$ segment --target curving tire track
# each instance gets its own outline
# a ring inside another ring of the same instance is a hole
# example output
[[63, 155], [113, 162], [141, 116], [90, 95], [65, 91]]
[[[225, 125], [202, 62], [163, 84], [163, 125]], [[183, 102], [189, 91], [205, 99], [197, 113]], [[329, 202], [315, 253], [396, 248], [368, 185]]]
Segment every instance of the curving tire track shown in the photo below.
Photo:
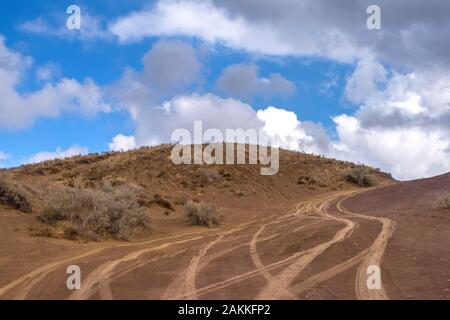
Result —
[[58, 261], [53, 262], [43, 266], [20, 277], [6, 285], [0, 288], [0, 299], [9, 298], [9, 299], [22, 300], [27, 298], [29, 293], [33, 287], [37, 286], [44, 278], [59, 268], [67, 264], [71, 264], [78, 260], [101, 254], [109, 249], [140, 246], [147, 246], [158, 242], [177, 239], [188, 236], [192, 236], [201, 233], [199, 232], [191, 232], [189, 233], [184, 233], [179, 235], [164, 237], [134, 244], [106, 245], [100, 248], [97, 248], [73, 257], [66, 258]]
[[394, 221], [388, 218], [363, 215], [352, 212], [343, 207], [342, 203], [345, 199], [339, 202], [337, 206], [338, 210], [350, 216], [366, 219], [366, 220], [378, 222], [382, 224], [382, 230], [368, 250], [368, 253], [363, 258], [357, 272], [355, 283], [355, 289], [358, 300], [385, 300], [389, 299], [388, 295], [385, 290], [383, 283], [381, 283], [381, 289], [369, 289], [367, 285], [367, 271], [370, 265], [378, 266], [381, 270], [383, 256], [387, 245], [395, 230], [396, 225]]
[[[109, 278], [113, 276], [116, 267], [123, 263], [135, 261], [143, 255], [155, 251], [160, 251], [169, 247], [175, 245], [202, 239], [201, 236], [191, 238], [163, 244], [153, 247], [146, 248], [134, 251], [118, 259], [110, 261], [101, 265], [91, 272], [83, 282], [82, 288], [69, 296], [69, 300], [83, 300], [88, 299], [95, 293], [97, 289], [101, 288], [104, 282]], [[112, 294], [109, 292], [103, 292], [106, 294], [106, 298], [112, 298]]]
[[91, 256], [100, 252], [107, 248], [96, 248], [98, 249], [91, 250], [86, 253], [81, 254], [75, 257], [68, 258], [60, 261], [53, 262], [37, 269], [17, 279], [1, 288], [0, 289], [0, 299], [5, 298], [16, 300], [21, 300], [26, 299], [28, 294], [32, 288], [40, 282], [49, 274], [57, 268], [64, 264], [69, 263], [74, 260], [82, 259]]
[[[268, 283], [259, 293], [256, 298], [257, 299], [265, 300], [272, 299], [296, 299], [297, 297], [290, 289], [292, 283], [299, 274], [320, 255], [324, 253], [329, 248], [334, 244], [343, 240], [351, 236], [352, 232], [357, 226], [356, 222], [343, 218], [335, 217], [327, 213], [326, 209], [335, 198], [333, 196], [331, 199], [327, 199], [317, 207], [317, 202], [313, 205], [317, 210], [318, 215], [332, 221], [338, 222], [346, 225], [338, 231], [331, 240], [325, 242], [303, 252], [304, 254], [283, 270], [280, 274], [275, 277], [266, 277]], [[310, 210], [310, 205], [306, 207]]]
[[381, 269], [382, 258], [388, 242], [395, 230], [395, 222], [387, 218], [375, 217], [358, 214], [350, 211], [344, 208], [342, 203], [350, 198], [362, 192], [358, 192], [342, 198], [337, 204], [336, 208], [345, 215], [382, 223], [382, 228], [379, 234], [371, 246], [349, 259], [324, 271], [313, 276], [292, 287], [292, 291], [298, 294], [309, 289], [313, 288], [319, 284], [328, 280], [356, 265], [359, 264], [355, 281], [355, 290], [357, 298], [361, 300], [387, 300], [389, 298], [382, 284], [381, 289], [374, 289], [370, 290], [367, 285], [367, 270], [370, 265], [378, 265]]
[[[102, 300], [115, 299], [110, 285], [118, 279], [162, 259], [171, 259], [182, 253], [190, 252], [194, 247], [195, 253], [179, 275], [172, 279], [161, 294], [161, 299], [197, 299], [255, 277], [263, 277], [266, 282], [256, 295], [255, 299], [297, 299], [299, 294], [320, 284], [359, 264], [355, 280], [355, 291], [358, 299], [389, 299], [384, 286], [379, 290], [368, 290], [367, 285], [367, 268], [371, 265], [381, 266], [386, 247], [395, 230], [395, 222], [388, 218], [363, 215], [347, 210], [342, 203], [361, 192], [350, 191], [323, 195], [308, 201], [299, 202], [288, 214], [267, 216], [263, 219], [250, 221], [226, 230], [216, 229], [189, 233], [157, 239], [135, 244], [110, 245], [95, 249], [77, 256], [48, 264], [19, 278], [0, 289], [0, 298], [27, 299], [30, 295], [32, 289], [39, 286], [43, 288], [48, 285], [44, 282], [54, 271], [56, 276], [66, 264], [88, 257], [103, 257], [103, 262], [99, 262], [83, 281], [82, 289], [69, 295], [68, 299], [91, 299], [97, 292]], [[327, 221], [341, 225], [340, 229], [329, 239], [312, 247], [265, 265], [260, 257], [261, 243], [279, 236], [283, 233], [298, 233], [312, 226], [319, 231], [322, 223]], [[295, 279], [320, 256], [326, 257], [327, 252], [334, 244], [348, 240], [360, 225], [351, 218], [363, 219], [371, 223], [381, 223], [381, 230], [373, 242], [364, 250], [356, 254], [351, 258], [341, 262], [296, 284]], [[236, 250], [241, 250], [247, 247], [254, 268], [246, 272], [228, 277], [221, 281], [210, 283], [198, 289], [196, 283], [201, 273], [211, 262]], [[108, 256], [106, 249], [124, 248], [128, 248], [122, 253], [117, 251], [104, 262]], [[310, 225], [294, 226], [305, 217], [313, 221]], [[331, 215], [329, 208], [332, 203], [340, 213]], [[220, 244], [221, 250], [213, 251]], [[176, 250], [166, 251], [174, 246]], [[230, 246], [226, 245], [229, 240]]]
[[[204, 258], [210, 249], [221, 241], [227, 236], [236, 232], [242, 230], [242, 228], [236, 228], [225, 233], [220, 235], [214, 240], [205, 245], [199, 252], [199, 253], [192, 258], [189, 265], [182, 274], [175, 278], [173, 282], [169, 285], [161, 298], [165, 300], [172, 299], [173, 297], [182, 296], [187, 294], [186, 299], [196, 300], [198, 299], [196, 287], [196, 278], [201, 260], [203, 258]], [[204, 263], [200, 269], [202, 269], [208, 264]]]

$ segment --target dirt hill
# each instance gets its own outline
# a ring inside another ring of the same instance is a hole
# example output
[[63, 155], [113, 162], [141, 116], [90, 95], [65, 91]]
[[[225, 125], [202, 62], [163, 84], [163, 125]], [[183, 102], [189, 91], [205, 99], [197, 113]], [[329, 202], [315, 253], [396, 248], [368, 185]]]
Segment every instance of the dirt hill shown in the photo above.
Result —
[[[64, 228], [71, 229], [61, 218], [46, 215], [47, 211], [71, 209], [75, 202], [101, 201], [110, 203], [117, 202], [122, 196], [128, 200], [137, 202], [130, 205], [147, 209], [145, 214], [150, 216], [150, 228], [152, 232], [169, 232], [172, 227], [186, 228], [185, 218], [183, 214], [186, 202], [208, 203], [226, 212], [224, 223], [230, 223], [235, 219], [242, 219], [234, 216], [233, 210], [242, 210], [258, 203], [269, 205], [278, 204], [289, 205], [301, 198], [307, 198], [312, 194], [319, 194], [334, 190], [345, 190], [357, 186], [358, 181], [352, 181], [348, 175], [353, 172], [361, 171], [371, 179], [370, 184], [384, 184], [392, 181], [388, 175], [377, 170], [348, 163], [311, 155], [282, 150], [280, 157], [280, 169], [277, 175], [263, 177], [260, 173], [260, 165], [174, 165], [171, 160], [172, 145], [164, 145], [122, 153], [95, 154], [45, 162], [4, 171], [0, 175], [4, 191], [0, 190], [0, 203], [4, 206], [37, 216], [36, 222], [43, 222], [32, 226], [32, 232], [45, 234], [57, 237], [64, 237]], [[74, 238], [83, 238], [84, 234], [78, 235], [76, 229], [65, 235]], [[100, 240], [108, 237], [108, 232], [97, 232]], [[258, 215], [250, 209], [247, 215]], [[55, 202], [61, 207], [55, 209]], [[93, 199], [85, 199], [94, 194]], [[59, 203], [63, 200], [70, 203]]]
[[[447, 259], [440, 244], [448, 242], [448, 211], [435, 208], [436, 197], [450, 187], [450, 181], [446, 177], [399, 184], [387, 174], [375, 169], [307, 154], [281, 150], [279, 174], [262, 177], [259, 165], [174, 165], [170, 157], [172, 146], [164, 145], [121, 153], [96, 154], [46, 162], [2, 171], [0, 179], [0, 298], [141, 299], [199, 298], [280, 299], [306, 298], [373, 299], [420, 297], [447, 295], [448, 281], [436, 283], [448, 276]], [[65, 287], [66, 269], [69, 264], [79, 264], [84, 274], [82, 290], [71, 292]], [[371, 265], [382, 265], [383, 287], [376, 292], [366, 288], [367, 268]], [[405, 285], [402, 280], [418, 276], [424, 292], [417, 291], [418, 285]], [[423, 272], [429, 259], [434, 259], [434, 277]], [[401, 270], [401, 266], [410, 262], [411, 267]], [[422, 243], [413, 249], [414, 240]]]

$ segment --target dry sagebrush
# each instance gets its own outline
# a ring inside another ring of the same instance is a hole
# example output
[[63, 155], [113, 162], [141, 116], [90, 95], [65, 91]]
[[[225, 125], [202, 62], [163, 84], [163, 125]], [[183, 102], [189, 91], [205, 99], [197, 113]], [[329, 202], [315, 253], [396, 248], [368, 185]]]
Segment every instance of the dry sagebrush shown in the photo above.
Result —
[[345, 174], [345, 179], [349, 182], [356, 184], [362, 187], [371, 187], [376, 185], [376, 181], [375, 180], [372, 176], [369, 168], [363, 167], [357, 167], [352, 169]]
[[69, 223], [67, 233], [72, 239], [77, 234], [88, 239], [93, 234], [103, 236], [110, 236], [117, 239], [124, 240], [129, 240], [138, 233], [148, 230], [150, 226], [149, 222], [149, 218], [145, 208], [141, 207], [138, 201], [139, 193], [137, 190], [126, 186], [122, 186], [117, 188], [105, 188], [102, 190], [92, 190], [72, 188], [60, 186], [53, 186], [47, 192], [44, 208], [39, 214], [39, 218], [42, 222], [50, 225], [54, 225], [60, 222]]
[[191, 225], [204, 226], [211, 227], [220, 225], [223, 219], [223, 217], [219, 211], [213, 206], [205, 203], [197, 203], [189, 201], [184, 205], [186, 219]]
[[1, 173], [0, 178], [0, 203], [9, 207], [19, 210], [23, 212], [31, 212], [31, 205], [28, 200], [29, 192], [23, 185], [17, 182], [9, 175]]
[[439, 208], [446, 209], [450, 209], [450, 192], [447, 193], [439, 195], [436, 201], [436, 206]]

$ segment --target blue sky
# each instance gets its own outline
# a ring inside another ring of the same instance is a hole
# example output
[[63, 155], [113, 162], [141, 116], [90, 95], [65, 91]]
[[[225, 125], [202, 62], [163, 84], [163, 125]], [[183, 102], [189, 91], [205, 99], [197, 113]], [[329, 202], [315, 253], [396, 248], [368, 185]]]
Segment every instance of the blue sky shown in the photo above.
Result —
[[[20, 29], [20, 24], [41, 17], [45, 17], [65, 23], [68, 16], [64, 10], [74, 1], [19, 1], [8, 4], [8, 10], [1, 11], [2, 30], [7, 46], [33, 58], [33, 67], [29, 69], [20, 87], [21, 92], [36, 90], [42, 85], [33, 75], [37, 68], [48, 63], [56, 64], [61, 74], [68, 78], [73, 78], [80, 81], [87, 77], [91, 78], [99, 85], [105, 85], [119, 79], [125, 67], [142, 68], [141, 59], [159, 37], [152, 37], [141, 42], [124, 45], [113, 41], [104, 41], [99, 44], [95, 41], [69, 40], [50, 36], [31, 34]], [[339, 64], [335, 62], [310, 58], [300, 59], [288, 59], [281, 61], [268, 57], [254, 57], [244, 52], [235, 52], [224, 48], [208, 52], [204, 62], [204, 92], [216, 92], [214, 84], [223, 69], [230, 65], [241, 63], [254, 63], [258, 65], [261, 74], [281, 73], [296, 85], [296, 93], [286, 97], [253, 98], [249, 100], [257, 108], [281, 104], [289, 110], [302, 113], [304, 119], [323, 123], [332, 131], [331, 116], [346, 112], [347, 104], [342, 104], [342, 80], [351, 72], [351, 66]], [[114, 136], [120, 133], [129, 134], [133, 132], [133, 124], [126, 112], [97, 115], [87, 119], [72, 113], [53, 119], [40, 119], [32, 126], [19, 130], [0, 130], [0, 150], [5, 150], [13, 156], [3, 164], [18, 164], [32, 154], [45, 150], [54, 150], [58, 147], [66, 148], [74, 144], [88, 147], [91, 152], [108, 151], [108, 144]], [[87, 1], [79, 3], [81, 10], [112, 20], [120, 15], [139, 8], [141, 1], [125, 1], [120, 5], [113, 5], [111, 1]], [[320, 89], [334, 78], [339, 78], [341, 84], [326, 92]]]
[[[432, 175], [450, 170], [448, 157], [450, 143], [445, 137], [448, 127], [436, 126], [431, 129], [423, 119], [433, 111], [438, 120], [445, 117], [448, 96], [441, 92], [429, 98], [430, 91], [420, 83], [440, 83], [447, 92], [450, 81], [444, 73], [428, 71], [448, 68], [445, 55], [423, 49], [415, 55], [406, 31], [414, 30], [421, 4], [412, 3], [411, 19], [398, 22], [391, 17], [398, 7], [379, 0], [387, 24], [380, 30], [367, 30], [364, 2], [345, 1], [348, 11], [326, 1], [304, 5], [297, 13], [294, 2], [282, 1], [277, 8], [271, 2], [246, 0], [241, 3], [207, 0], [115, 1], [32, 1], [18, 0], [7, 4], [0, 14], [0, 35], [4, 38], [5, 75], [18, 80], [5, 88], [5, 99], [0, 105], [5, 119], [0, 118], [0, 166], [6, 167], [81, 152], [98, 152], [170, 141], [170, 131], [178, 126], [189, 126], [189, 120], [202, 120], [212, 126], [219, 124], [220, 128], [256, 126], [262, 130], [271, 131], [283, 147], [366, 163], [392, 172], [399, 178], [412, 178]], [[67, 6], [75, 4], [81, 8], [82, 30], [69, 30], [65, 27]], [[231, 122], [230, 109], [251, 116], [251, 122]], [[420, 20], [430, 34], [435, 30], [433, 16]], [[126, 145], [110, 143], [119, 135], [128, 138]], [[410, 122], [392, 123], [394, 115], [399, 114]], [[11, 66], [10, 57], [16, 57], [23, 66]], [[424, 57], [434, 58], [434, 66], [424, 65]], [[421, 152], [431, 153], [430, 159], [418, 159]], [[412, 163], [418, 165], [415, 174], [407, 173]], [[413, 150], [404, 144], [411, 141], [419, 141]], [[171, 109], [164, 114], [159, 107], [165, 104]], [[385, 43], [389, 39], [399, 44], [396, 48]], [[188, 115], [182, 113], [182, 105], [190, 107]], [[211, 113], [199, 110], [204, 103]], [[440, 44], [442, 39], [428, 40]]]

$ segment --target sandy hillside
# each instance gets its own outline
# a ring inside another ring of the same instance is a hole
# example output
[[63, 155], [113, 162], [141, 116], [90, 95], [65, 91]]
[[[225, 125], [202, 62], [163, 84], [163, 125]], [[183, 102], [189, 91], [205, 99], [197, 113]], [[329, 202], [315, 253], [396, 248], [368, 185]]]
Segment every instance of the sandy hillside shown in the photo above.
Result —
[[[170, 158], [171, 146], [161, 146], [122, 153], [92, 155], [31, 165], [0, 172], [0, 299], [185, 299], [318, 299], [449, 298], [449, 260], [442, 243], [449, 243], [449, 215], [447, 210], [434, 208], [435, 197], [450, 187], [448, 176], [416, 182], [398, 183], [379, 170], [301, 153], [281, 151], [279, 174], [272, 176], [261, 176], [258, 165], [219, 166], [191, 165], [174, 166]], [[209, 208], [221, 221], [208, 226], [194, 225], [186, 220], [186, 209]], [[368, 290], [365, 285], [367, 265], [381, 265], [383, 286], [379, 291]], [[66, 288], [66, 267], [74, 264], [79, 265], [83, 275], [81, 290], [71, 291]]]

